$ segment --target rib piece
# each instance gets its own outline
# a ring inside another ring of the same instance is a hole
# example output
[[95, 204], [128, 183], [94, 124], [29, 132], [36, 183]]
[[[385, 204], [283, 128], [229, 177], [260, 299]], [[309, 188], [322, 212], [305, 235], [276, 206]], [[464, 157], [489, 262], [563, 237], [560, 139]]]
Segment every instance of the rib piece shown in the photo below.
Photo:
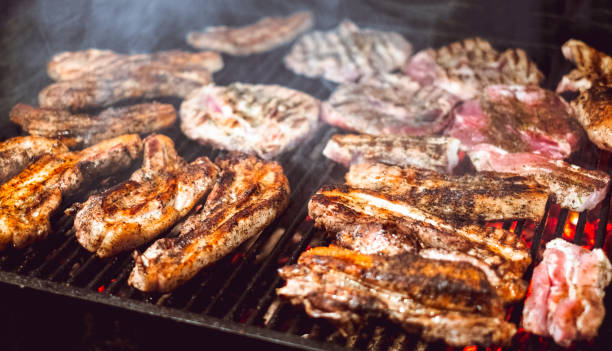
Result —
[[412, 167], [403, 168], [375, 163], [354, 164], [345, 176], [347, 185], [352, 187], [377, 191], [392, 196], [432, 214], [456, 221], [468, 220], [475, 221], [489, 221], [511, 219], [531, 219], [538, 224], [545, 212], [545, 207], [549, 192], [532, 178], [493, 172], [485, 172], [474, 175], [453, 176], [440, 174], [436, 172]]
[[186, 136], [202, 143], [229, 150], [253, 154], [266, 159], [270, 159], [281, 153], [294, 147], [314, 132], [318, 126], [319, 104], [318, 100], [304, 93], [291, 89], [275, 85], [258, 85], [235, 83], [225, 87], [209, 85], [194, 92], [181, 104], [181, 129]]
[[357, 83], [345, 83], [339, 86], [322, 106], [322, 119], [330, 124], [341, 128], [374, 135], [395, 134], [416, 136], [423, 135], [430, 135], [440, 131], [446, 127], [450, 121], [450, 110], [460, 100], [455, 96], [435, 86], [428, 86], [421, 88], [419, 84], [408, 77], [397, 74], [381, 74], [376, 76], [364, 78]]
[[[495, 285], [499, 295], [503, 300], [508, 302], [521, 300], [527, 287], [521, 278], [531, 261], [526, 245], [516, 235], [503, 229], [458, 223], [438, 217], [421, 210], [398, 198], [370, 190], [358, 189], [343, 185], [322, 187], [309, 201], [309, 215], [315, 222], [315, 226], [336, 235], [336, 239], [340, 245], [351, 248], [366, 248], [368, 253], [396, 254], [404, 251], [404, 247], [413, 245], [414, 249], [427, 248], [434, 248], [464, 253], [474, 257], [491, 267], [500, 278], [499, 285]], [[384, 237], [371, 243], [367, 240], [373, 229], [378, 229], [377, 235]]]
[[81, 114], [74, 114], [64, 110], [51, 108], [37, 108], [23, 104], [18, 104], [13, 107], [10, 113], [11, 120], [30, 134], [58, 139], [71, 148], [79, 148], [86, 147], [111, 138], [130, 133], [146, 134], [172, 126], [176, 118], [176, 111], [172, 105], [156, 103], [146, 103], [118, 108], [109, 108], [97, 115]]
[[168, 229], [189, 212], [211, 189], [217, 176], [218, 168], [206, 157], [200, 157], [188, 165], [176, 152], [172, 140], [164, 135], [151, 135], [144, 140], [144, 151], [143, 166], [133, 174], [128, 181], [119, 184], [100, 194], [94, 195], [87, 200], [77, 214], [74, 221], [75, 234], [81, 246], [101, 257], [107, 257], [139, 246], [153, 239]]
[[595, 84], [590, 88], [581, 92], [578, 98], [571, 103], [574, 108], [577, 119], [586, 131], [590, 140], [600, 148], [605, 150], [612, 151], [612, 83], [607, 86]]
[[486, 86], [494, 84], [501, 84], [538, 85], [545, 77], [522, 49], [509, 49], [501, 53], [492, 48], [489, 42], [477, 37], [462, 40], [437, 49], [426, 49], [415, 54], [403, 67], [404, 72], [410, 77], [423, 85], [433, 85], [448, 91], [464, 100], [477, 96]]
[[568, 348], [574, 340], [591, 339], [595, 337], [605, 315], [603, 300], [605, 293], [604, 289], [612, 279], [612, 265], [604, 252], [600, 248], [590, 251], [558, 238], [553, 240], [546, 245], [542, 262], [534, 269], [531, 293], [525, 302], [525, 306], [523, 310], [523, 325], [526, 330], [538, 335], [552, 336], [556, 343]]
[[564, 76], [557, 87], [557, 92], [560, 93], [568, 91], [581, 91], [590, 89], [594, 83], [604, 85], [612, 85], [612, 57], [589, 46], [583, 42], [575, 39], [569, 39], [562, 47], [562, 51], [565, 58], [576, 65], [577, 68]]
[[279, 163], [260, 160], [252, 156], [231, 153], [228, 157], [216, 160], [221, 169], [221, 175], [207, 199], [202, 211], [187, 218], [180, 228], [179, 237], [159, 239], [141, 255], [135, 254], [135, 266], [128, 281], [131, 286], [143, 291], [170, 291], [190, 279], [206, 266], [215, 262], [233, 250], [246, 240], [260, 233], [285, 209], [289, 196], [289, 183]]
[[411, 54], [412, 46], [398, 33], [367, 29], [362, 29], [349, 20], [343, 20], [336, 29], [328, 31], [316, 31], [303, 35], [294, 45], [284, 60], [286, 66], [295, 73], [311, 77], [322, 77], [331, 81], [339, 83], [355, 81], [362, 77], [391, 71], [401, 66]]
[[54, 211], [59, 207], [63, 196], [75, 194], [84, 186], [101, 177], [109, 175], [125, 169], [141, 156], [142, 143], [139, 135], [124, 135], [100, 143], [78, 152], [68, 152], [57, 155], [46, 155], [7, 182], [0, 186], [0, 251], [12, 245], [17, 248], [22, 248], [47, 237], [51, 229], [49, 218]]
[[426, 137], [392, 136], [373, 136], [362, 134], [334, 134], [322, 152], [325, 156], [347, 167], [353, 164], [369, 162], [379, 162], [387, 164], [402, 166], [412, 166], [442, 172], [450, 173], [459, 161], [459, 150], [460, 142], [456, 138], [432, 136]]
[[44, 155], [49, 154], [53, 155], [68, 152], [68, 148], [59, 141], [37, 136], [19, 136], [3, 141], [0, 145], [0, 184], [5, 182], [21, 172], [28, 166]]
[[265, 17], [255, 23], [241, 27], [229, 27], [223, 26], [209, 27], [205, 28], [203, 32], [189, 32], [186, 38], [188, 44], [198, 49], [210, 49], [234, 55], [248, 55], [267, 51], [287, 43], [291, 41], [300, 34], [310, 29], [313, 23], [313, 14], [309, 11], [301, 11], [285, 17]]
[[354, 333], [354, 325], [359, 325], [370, 315], [383, 315], [410, 331], [420, 331], [425, 340], [443, 340], [450, 345], [463, 346], [476, 343], [486, 346], [493, 344], [508, 344], [516, 331], [514, 325], [505, 321], [501, 302], [481, 271], [469, 264], [428, 259], [409, 253], [392, 257], [359, 254], [348, 250], [332, 247], [318, 247], [302, 253], [297, 264], [281, 268], [278, 273], [288, 282], [285, 286], [277, 290], [277, 294], [289, 299], [293, 305], [303, 305], [307, 313], [313, 317], [330, 319], [341, 326], [343, 332], [349, 334]]

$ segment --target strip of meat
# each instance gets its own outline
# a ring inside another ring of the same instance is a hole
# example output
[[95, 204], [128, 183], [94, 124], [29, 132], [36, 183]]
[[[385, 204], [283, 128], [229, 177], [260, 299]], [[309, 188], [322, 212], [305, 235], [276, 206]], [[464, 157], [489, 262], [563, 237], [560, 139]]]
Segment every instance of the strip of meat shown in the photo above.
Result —
[[209, 27], [205, 28], [203, 32], [189, 32], [186, 38], [188, 44], [198, 49], [210, 49], [234, 55], [247, 55], [264, 52], [290, 42], [300, 34], [310, 29], [313, 23], [313, 16], [311, 12], [307, 11], [301, 11], [286, 17], [265, 17], [255, 23], [241, 27], [229, 27], [223, 26]]
[[545, 212], [545, 207], [549, 192], [532, 178], [493, 172], [485, 172], [474, 175], [453, 176], [440, 174], [436, 172], [412, 167], [403, 168], [375, 163], [354, 164], [345, 176], [347, 185], [357, 188], [378, 191], [399, 198], [403, 201], [421, 209], [441, 217], [457, 221], [467, 220], [476, 221], [489, 221], [511, 219], [531, 219], [538, 224]]
[[443, 340], [452, 346], [463, 346], [475, 343], [487, 346], [493, 344], [508, 344], [515, 332], [515, 326], [503, 320], [503, 311], [501, 302], [481, 271], [469, 264], [428, 259], [412, 254], [406, 254], [390, 257], [363, 255], [348, 250], [332, 247], [316, 247], [300, 255], [298, 264], [281, 268], [278, 273], [288, 282], [285, 286], [277, 290], [277, 294], [289, 299], [292, 304], [304, 306], [308, 314], [316, 318], [330, 319], [340, 325], [344, 333], [354, 333], [353, 325], [361, 324], [369, 315], [383, 315], [411, 331], [418, 330], [426, 340]]
[[176, 111], [172, 105], [156, 103], [145, 103], [117, 108], [108, 108], [97, 115], [77, 114], [64, 110], [52, 108], [37, 108], [23, 104], [18, 104], [13, 107], [10, 113], [11, 120], [30, 134], [58, 139], [71, 148], [79, 148], [86, 147], [111, 138], [130, 133], [146, 134], [172, 126], [176, 118]]
[[0, 145], [0, 184], [5, 182], [21, 172], [28, 166], [44, 155], [49, 154], [53, 155], [68, 152], [68, 148], [59, 141], [37, 136], [19, 136], [3, 141]]
[[221, 56], [215, 52], [202, 52], [194, 53], [176, 50], [159, 52], [150, 54], [136, 54], [128, 55], [120, 54], [110, 50], [89, 49], [84, 51], [70, 52], [64, 52], [54, 55], [47, 66], [48, 76], [57, 81], [80, 79], [91, 75], [116, 77], [115, 72], [137, 71], [156, 67], [182, 71], [203, 70], [214, 72], [223, 69], [223, 62]]
[[63, 196], [75, 194], [84, 186], [101, 177], [109, 175], [128, 168], [133, 162], [141, 156], [142, 143], [139, 135], [124, 135], [100, 143], [78, 152], [68, 152], [57, 155], [46, 155], [7, 182], [0, 186], [0, 251], [12, 246], [22, 248], [47, 237], [51, 230], [50, 216], [60, 205]]
[[318, 128], [319, 101], [305, 93], [276, 85], [258, 85], [235, 83], [225, 87], [209, 85], [193, 92], [181, 105], [181, 129], [186, 136], [202, 143], [229, 150], [253, 154], [266, 159], [270, 159], [283, 152], [292, 148], [310, 136]]
[[579, 97], [571, 103], [575, 110], [577, 119], [586, 131], [590, 140], [600, 148], [605, 150], [612, 151], [612, 83], [607, 86], [596, 84], [587, 90], [581, 91]]
[[[357, 189], [342, 185], [322, 187], [309, 201], [309, 215], [315, 222], [315, 226], [336, 235], [337, 243], [346, 247], [365, 250], [370, 253], [397, 254], [412, 246], [416, 249], [425, 248], [434, 248], [460, 252], [474, 257], [491, 267], [500, 278], [499, 285], [495, 285], [499, 295], [503, 300], [508, 302], [521, 300], [527, 287], [521, 278], [531, 261], [526, 245], [516, 235], [503, 229], [458, 223], [438, 217], [421, 210], [398, 198], [369, 190]], [[377, 236], [381, 237], [378, 241], [368, 242], [368, 236], [373, 236], [364, 230], [376, 229]]]
[[78, 241], [85, 248], [101, 257], [108, 257], [123, 251], [133, 249], [153, 239], [168, 229], [189, 212], [211, 189], [217, 176], [218, 168], [206, 157], [200, 157], [188, 165], [176, 152], [172, 140], [164, 135], [151, 135], [144, 140], [144, 155], [142, 168], [133, 173], [129, 180], [119, 184], [102, 193], [89, 198], [76, 215], [74, 224]]
[[215, 162], [221, 167], [221, 175], [208, 197], [202, 211], [187, 218], [180, 228], [179, 237], [159, 239], [141, 255], [135, 254], [135, 266], [128, 281], [131, 286], [143, 291], [170, 291], [193, 277], [203, 268], [215, 262], [233, 250], [246, 240], [262, 232], [286, 207], [289, 197], [289, 183], [281, 167], [277, 162], [262, 161], [252, 156], [232, 154]]
[[575, 39], [569, 39], [562, 47], [563, 56], [578, 67], [564, 76], [557, 87], [557, 92], [560, 93], [568, 91], [580, 91], [590, 89], [594, 83], [605, 85], [612, 85], [612, 57], [589, 46], [583, 42]]
[[486, 86], [494, 84], [501, 84], [538, 85], [545, 77], [522, 49], [509, 49], [501, 53], [492, 48], [489, 42], [477, 37], [462, 40], [437, 49], [426, 49], [416, 54], [404, 65], [403, 69], [406, 74], [423, 85], [433, 85], [446, 90], [464, 100], [477, 96]]
[[379, 162], [392, 165], [405, 166], [412, 166], [442, 172], [450, 173], [459, 161], [459, 140], [449, 137], [440, 137], [436, 136], [422, 137], [398, 136], [374, 136], [363, 134], [334, 134], [322, 151], [325, 156], [347, 167], [353, 164], [369, 162]]
[[330, 97], [327, 102], [323, 103], [322, 118], [328, 123], [341, 128], [374, 135], [395, 134], [416, 136], [421, 135], [430, 135], [440, 131], [446, 127], [450, 121], [450, 110], [460, 100], [455, 96], [435, 86], [420, 87], [418, 83], [408, 77], [397, 74], [381, 74], [376, 76], [364, 78], [357, 83], [345, 83], [339, 86]]
[[534, 270], [531, 293], [525, 302], [522, 324], [526, 330], [538, 335], [552, 336], [556, 343], [568, 348], [574, 340], [591, 339], [595, 337], [605, 315], [603, 300], [605, 293], [604, 289], [612, 279], [612, 265], [604, 252], [600, 248], [590, 251], [560, 239], [554, 239], [546, 245], [542, 261]]
[[349, 20], [343, 20], [336, 29], [328, 31], [316, 31], [303, 35], [294, 45], [284, 60], [286, 66], [295, 73], [311, 77], [322, 77], [331, 81], [339, 83], [355, 81], [362, 77], [391, 71], [401, 66], [411, 54], [412, 46], [398, 33], [367, 29], [362, 29]]

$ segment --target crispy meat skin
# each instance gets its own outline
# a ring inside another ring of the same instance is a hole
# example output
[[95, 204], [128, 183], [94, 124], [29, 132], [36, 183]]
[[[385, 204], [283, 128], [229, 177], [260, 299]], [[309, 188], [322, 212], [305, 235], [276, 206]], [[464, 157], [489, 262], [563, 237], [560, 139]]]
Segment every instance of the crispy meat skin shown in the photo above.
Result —
[[116, 108], [109, 108], [97, 115], [81, 114], [75, 114], [65, 110], [50, 108], [37, 108], [23, 104], [18, 104], [13, 107], [10, 113], [10, 119], [30, 134], [58, 139], [71, 148], [80, 148], [92, 145], [107, 139], [130, 133], [147, 134], [154, 131], [170, 127], [176, 119], [176, 111], [172, 105], [156, 103], [145, 103]]
[[260, 160], [253, 156], [234, 153], [215, 162], [221, 167], [221, 175], [208, 197], [202, 211], [187, 218], [180, 228], [179, 237], [159, 239], [141, 255], [135, 255], [135, 266], [129, 278], [129, 284], [142, 291], [169, 291], [190, 279], [203, 268], [224, 256], [249, 238], [260, 233], [267, 226], [285, 209], [289, 198], [289, 183], [279, 163]]
[[462, 346], [474, 343], [485, 345], [508, 343], [516, 330], [513, 325], [503, 321], [503, 311], [501, 302], [488, 282], [482, 271], [469, 264], [429, 259], [408, 253], [391, 257], [358, 254], [352, 251], [333, 247], [317, 247], [302, 254], [297, 264], [281, 268], [278, 273], [287, 281], [287, 285], [277, 290], [279, 295], [289, 299], [294, 305], [303, 305], [307, 313], [314, 317], [331, 319], [340, 325], [344, 331], [353, 332], [353, 325], [358, 324], [370, 315], [382, 315], [410, 330], [420, 330], [426, 340], [441, 339], [454, 346]]
[[205, 28], [203, 32], [191, 32], [187, 34], [186, 41], [192, 46], [199, 49], [210, 49], [234, 55], [247, 55], [267, 51], [287, 43], [291, 41], [300, 34], [310, 29], [313, 23], [313, 16], [311, 12], [307, 11], [301, 11], [285, 17], [265, 17], [255, 23], [241, 27], [228, 27], [224, 26], [210, 27]]
[[68, 151], [67, 147], [59, 141], [37, 136], [19, 136], [3, 141], [0, 145], [0, 184], [5, 182], [22, 171], [28, 166], [44, 155], [49, 154], [53, 155], [63, 153]]
[[77, 239], [82, 246], [101, 257], [106, 257], [134, 248], [151, 240], [168, 229], [189, 212], [211, 189], [217, 176], [218, 167], [205, 157], [200, 157], [188, 165], [176, 152], [172, 140], [164, 135], [151, 135], [144, 140], [144, 149], [143, 166], [133, 174], [128, 181], [119, 184], [100, 194], [94, 195], [87, 200], [76, 215], [74, 223]]
[[379, 191], [389, 195], [400, 197], [404, 201], [423, 210], [445, 218], [459, 221], [467, 219], [475, 221], [480, 220], [487, 221], [524, 218], [539, 222], [544, 214], [548, 195], [547, 189], [539, 184], [532, 178], [493, 172], [483, 172], [475, 175], [453, 176], [411, 167], [388, 166], [376, 163], [354, 164], [345, 176], [347, 185], [357, 188]]
[[85, 185], [96, 179], [125, 169], [141, 156], [142, 143], [140, 137], [132, 134], [110, 139], [78, 152], [68, 152], [57, 155], [46, 155], [0, 187], [0, 249], [5, 249], [10, 246], [21, 248], [29, 245], [36, 241], [46, 238], [51, 229], [49, 219], [50, 215], [59, 207], [63, 196], [76, 193]]
[[612, 85], [612, 57], [589, 46], [583, 42], [575, 39], [569, 39], [562, 47], [562, 52], [566, 59], [575, 64], [577, 68], [564, 76], [556, 88], [558, 93], [568, 91], [580, 91], [587, 90], [595, 84], [608, 85]]

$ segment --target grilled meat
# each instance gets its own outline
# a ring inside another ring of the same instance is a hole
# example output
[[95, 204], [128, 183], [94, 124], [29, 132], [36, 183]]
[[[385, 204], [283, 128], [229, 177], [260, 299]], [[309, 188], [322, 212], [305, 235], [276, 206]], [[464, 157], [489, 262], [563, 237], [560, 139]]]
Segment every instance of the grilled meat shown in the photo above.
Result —
[[0, 186], [0, 249], [5, 249], [10, 246], [21, 248], [46, 238], [50, 231], [50, 216], [60, 205], [63, 196], [75, 194], [85, 185], [101, 177], [112, 174], [125, 169], [141, 156], [142, 141], [138, 135], [124, 135], [100, 143], [78, 152], [68, 152], [55, 155], [46, 155], [7, 182]]
[[576, 115], [577, 119], [586, 131], [590, 140], [600, 148], [605, 150], [612, 151], [612, 83], [607, 86], [597, 84], [587, 90], [582, 91], [577, 99], [572, 102]]
[[249, 238], [261, 233], [286, 207], [289, 197], [289, 183], [281, 167], [277, 162], [262, 161], [252, 156], [236, 154], [231, 154], [215, 162], [221, 167], [221, 175], [207, 199], [202, 211], [188, 217], [181, 226], [178, 237], [159, 239], [141, 255], [135, 255], [135, 266], [129, 278], [129, 284], [142, 291], [169, 291], [190, 279], [206, 266], [220, 259]]
[[225, 87], [209, 85], [194, 92], [181, 104], [181, 129], [186, 136], [202, 143], [229, 150], [253, 154], [266, 159], [270, 159], [283, 152], [292, 148], [313, 133], [318, 126], [319, 104], [318, 100], [304, 93], [291, 89], [274, 85], [256, 85], [235, 83]]
[[277, 294], [289, 299], [293, 305], [303, 305], [307, 313], [313, 317], [330, 319], [340, 325], [345, 332], [352, 333], [354, 324], [359, 324], [370, 315], [382, 315], [410, 330], [419, 330], [426, 340], [443, 340], [452, 346], [463, 346], [475, 343], [487, 346], [493, 344], [508, 344], [515, 332], [515, 326], [503, 320], [504, 314], [501, 302], [488, 282], [483, 272], [470, 264], [429, 259], [408, 253], [392, 257], [359, 254], [348, 250], [332, 247], [317, 247], [302, 254], [297, 264], [281, 268], [278, 273], [288, 282], [285, 286], [277, 290]]
[[266, 17], [253, 24], [237, 28], [224, 26], [208, 27], [202, 32], [190, 32], [187, 36], [187, 42], [192, 46], [198, 49], [210, 49], [234, 55], [248, 55], [267, 51], [287, 43], [291, 41], [300, 34], [310, 29], [313, 23], [313, 17], [311, 12], [307, 11], [298, 12], [286, 17]]
[[53, 155], [63, 153], [68, 151], [67, 147], [59, 141], [37, 136], [19, 136], [3, 141], [0, 145], [0, 184], [5, 182], [21, 172], [28, 166], [44, 155], [49, 154]]
[[58, 139], [71, 148], [80, 148], [92, 145], [110, 138], [129, 133], [147, 134], [154, 131], [170, 127], [176, 119], [176, 111], [172, 105], [156, 103], [146, 103], [118, 108], [109, 108], [97, 115], [81, 114], [76, 114], [63, 110], [51, 108], [36, 108], [23, 104], [16, 104], [10, 112], [10, 119], [30, 134]]
[[77, 239], [82, 246], [101, 257], [107, 257], [139, 246], [151, 240], [168, 229], [184, 216], [211, 190], [219, 170], [207, 157], [200, 157], [188, 165], [176, 152], [172, 140], [164, 135], [151, 135], [144, 140], [144, 155], [142, 168], [133, 173], [129, 180], [119, 184], [100, 194], [94, 195], [87, 200], [76, 215], [74, 223]]
[[437, 49], [426, 49], [414, 55], [403, 67], [404, 73], [424, 86], [433, 85], [448, 91], [464, 100], [477, 96], [487, 85], [500, 84], [538, 85], [544, 77], [535, 64], [529, 59], [524, 51], [520, 49], [509, 49], [500, 54], [486, 41], [480, 38], [469, 38]]
[[569, 39], [562, 47], [562, 51], [565, 58], [575, 64], [577, 68], [573, 70], [562, 78], [561, 82], [557, 85], [557, 92], [560, 93], [568, 91], [581, 91], [590, 89], [594, 84], [608, 85], [612, 85], [612, 58], [604, 53], [590, 47], [583, 42], [575, 39]]
[[548, 195], [547, 189], [539, 184], [532, 178], [493, 172], [485, 172], [474, 175], [454, 176], [440, 174], [436, 172], [412, 167], [403, 168], [374, 163], [354, 164], [346, 175], [346, 183], [351, 187], [378, 191], [394, 197], [421, 209], [441, 217], [458, 221], [464, 220], [485, 221], [526, 218], [538, 223], [544, 214]]
[[605, 253], [600, 249], [590, 251], [560, 239], [554, 239], [546, 245], [543, 260], [534, 270], [531, 293], [525, 303], [523, 314], [523, 325], [526, 330], [538, 335], [552, 336], [556, 343], [568, 348], [574, 340], [594, 338], [604, 318], [605, 312], [603, 301], [605, 293], [604, 289], [612, 279], [612, 266]]
[[286, 66], [295, 73], [311, 77], [322, 77], [331, 81], [340, 83], [354, 81], [362, 77], [391, 71], [401, 66], [411, 54], [412, 47], [402, 36], [396, 33], [369, 29], [362, 29], [349, 20], [343, 20], [336, 29], [329, 31], [316, 31], [303, 35], [294, 45], [284, 60]]
[[343, 135], [335, 133], [322, 151], [325, 156], [348, 167], [353, 164], [368, 162], [379, 162], [387, 164], [403, 166], [410, 166], [450, 173], [459, 161], [459, 147], [460, 143], [456, 138], [442, 137], [376, 136], [349, 134]]
[[421, 88], [419, 84], [408, 77], [397, 74], [381, 74], [377, 76], [364, 78], [358, 83], [351, 82], [340, 85], [323, 105], [322, 112], [322, 117], [327, 123], [345, 129], [376, 135], [392, 134], [411, 135], [430, 135], [440, 131], [446, 127], [450, 121], [450, 110], [460, 100], [455, 96], [435, 86], [428, 86]]

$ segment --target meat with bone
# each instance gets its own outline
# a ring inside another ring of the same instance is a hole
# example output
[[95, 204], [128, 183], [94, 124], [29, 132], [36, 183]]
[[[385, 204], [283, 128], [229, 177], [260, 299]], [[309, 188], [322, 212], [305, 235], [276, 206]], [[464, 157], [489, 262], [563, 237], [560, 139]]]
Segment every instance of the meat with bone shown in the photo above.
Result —
[[304, 93], [291, 89], [275, 85], [258, 85], [235, 83], [225, 87], [209, 85], [195, 91], [182, 103], [180, 112], [181, 120], [181, 129], [186, 136], [202, 143], [229, 150], [253, 154], [266, 159], [270, 159], [281, 153], [294, 147], [313, 133], [318, 126], [319, 104], [318, 100]]
[[135, 265], [128, 282], [132, 286], [143, 291], [170, 291], [190, 279], [205, 267], [217, 261], [248, 239], [262, 232], [286, 207], [289, 197], [289, 183], [281, 167], [277, 162], [263, 161], [252, 156], [233, 153], [216, 161], [221, 169], [220, 177], [207, 198], [203, 210], [187, 218], [179, 228], [178, 237], [159, 239], [140, 255], [135, 254]]
[[[503, 300], [509, 302], [521, 300], [526, 290], [526, 285], [521, 278], [531, 261], [527, 247], [515, 234], [502, 229], [460, 223], [438, 217], [417, 208], [400, 198], [369, 190], [352, 188], [344, 185], [322, 187], [309, 201], [309, 215], [315, 222], [315, 226], [335, 235], [337, 242], [342, 246], [368, 253], [394, 254], [425, 248], [432, 248], [463, 253], [471, 256], [490, 267], [500, 277], [494, 286]], [[369, 240], [374, 236], [378, 240]]]
[[337, 83], [356, 81], [361, 77], [388, 72], [400, 67], [410, 56], [412, 49], [411, 44], [397, 33], [370, 29], [362, 29], [349, 20], [343, 20], [336, 29], [328, 31], [316, 31], [303, 35], [294, 45], [284, 60], [286, 66], [295, 73], [311, 77], [321, 77]]
[[4, 141], [0, 143], [0, 184], [5, 182], [21, 172], [28, 166], [44, 155], [49, 154], [53, 155], [68, 152], [68, 148], [59, 141], [37, 136], [18, 136]]
[[322, 106], [322, 117], [327, 123], [341, 128], [374, 135], [395, 134], [416, 136], [421, 135], [430, 135], [440, 131], [446, 127], [450, 121], [450, 111], [459, 100], [456, 96], [434, 86], [421, 87], [417, 82], [405, 76], [397, 74], [381, 74], [377, 76], [364, 78], [357, 83], [345, 83], [339, 86]]
[[301, 11], [285, 17], [266, 17], [255, 23], [241, 27], [228, 27], [224, 26], [210, 27], [205, 28], [203, 32], [190, 32], [187, 36], [187, 42], [192, 46], [198, 49], [210, 49], [234, 55], [246, 55], [268, 51], [291, 41], [300, 34], [310, 29], [313, 23], [313, 16], [311, 12], [307, 11]]
[[542, 262], [534, 269], [531, 292], [526, 300], [523, 312], [523, 325], [526, 330], [538, 335], [551, 336], [557, 344], [568, 348], [574, 340], [591, 339], [595, 337], [605, 315], [605, 308], [603, 304], [604, 290], [612, 279], [612, 265], [604, 252], [600, 248], [590, 251], [560, 239], [554, 239], [546, 245]]
[[76, 215], [74, 222], [75, 234], [80, 244], [88, 250], [95, 253], [100, 257], [107, 257], [139, 246], [153, 239], [168, 229], [189, 212], [211, 189], [217, 176], [218, 168], [206, 157], [200, 157], [188, 165], [176, 152], [172, 140], [164, 135], [152, 135], [143, 140], [144, 152], [142, 168], [133, 173], [129, 180], [115, 186], [100, 194], [94, 195], [87, 200]]
[[423, 210], [444, 218], [455, 220], [489, 221], [511, 219], [531, 219], [537, 224], [543, 217], [548, 196], [548, 190], [539, 184], [532, 178], [493, 172], [485, 172], [474, 175], [453, 176], [440, 174], [436, 172], [412, 167], [403, 168], [375, 163], [354, 164], [346, 175], [346, 184], [352, 187], [377, 191], [397, 198]]
[[290, 300], [293, 305], [303, 305], [307, 313], [313, 317], [329, 319], [340, 325], [344, 333], [354, 333], [354, 325], [359, 325], [370, 315], [383, 315], [411, 331], [419, 330], [425, 340], [443, 340], [451, 346], [463, 346], [476, 343], [484, 346], [508, 344], [516, 330], [513, 324], [504, 321], [504, 314], [501, 303], [482, 271], [469, 264], [444, 261], [425, 258], [409, 253], [391, 257], [384, 257], [376, 255], [365, 255], [334, 247], [318, 247], [302, 253], [297, 264], [281, 268], [278, 273], [288, 282], [285, 286], [277, 290], [277, 294]]
[[322, 151], [325, 156], [348, 167], [353, 164], [369, 162], [377, 162], [401, 166], [412, 166], [442, 172], [450, 173], [459, 161], [459, 151], [460, 141], [454, 138], [439, 136], [416, 137], [406, 136], [374, 136], [363, 134], [334, 134]]
[[437, 49], [426, 49], [414, 55], [403, 67], [404, 72], [422, 85], [433, 85], [448, 91], [464, 100], [477, 96], [487, 85], [499, 84], [538, 85], [544, 77], [535, 64], [529, 59], [524, 51], [520, 49], [509, 49], [501, 53], [492, 48], [490, 43], [480, 38], [469, 38]]
[[560, 93], [568, 91], [581, 91], [590, 89], [594, 84], [608, 85], [612, 85], [612, 57], [589, 46], [583, 42], [575, 39], [570, 39], [562, 46], [562, 50], [564, 57], [576, 65], [576, 69], [565, 75], [557, 87], [557, 92]]
[[13, 107], [10, 113], [11, 120], [30, 134], [58, 139], [71, 148], [80, 148], [92, 145], [107, 139], [130, 133], [146, 134], [172, 126], [176, 118], [176, 111], [172, 105], [156, 103], [145, 103], [117, 108], [109, 108], [96, 115], [80, 113], [73, 113], [64, 110], [52, 108], [37, 108], [23, 104], [18, 104]]
[[68, 152], [55, 155], [46, 155], [7, 182], [0, 186], [0, 249], [5, 249], [11, 246], [21, 248], [29, 245], [36, 241], [45, 239], [51, 230], [50, 216], [60, 206], [63, 196], [75, 194], [84, 186], [101, 177], [109, 175], [128, 168], [137, 159], [141, 156], [142, 143], [139, 136], [132, 134], [107, 140], [78, 152]]

